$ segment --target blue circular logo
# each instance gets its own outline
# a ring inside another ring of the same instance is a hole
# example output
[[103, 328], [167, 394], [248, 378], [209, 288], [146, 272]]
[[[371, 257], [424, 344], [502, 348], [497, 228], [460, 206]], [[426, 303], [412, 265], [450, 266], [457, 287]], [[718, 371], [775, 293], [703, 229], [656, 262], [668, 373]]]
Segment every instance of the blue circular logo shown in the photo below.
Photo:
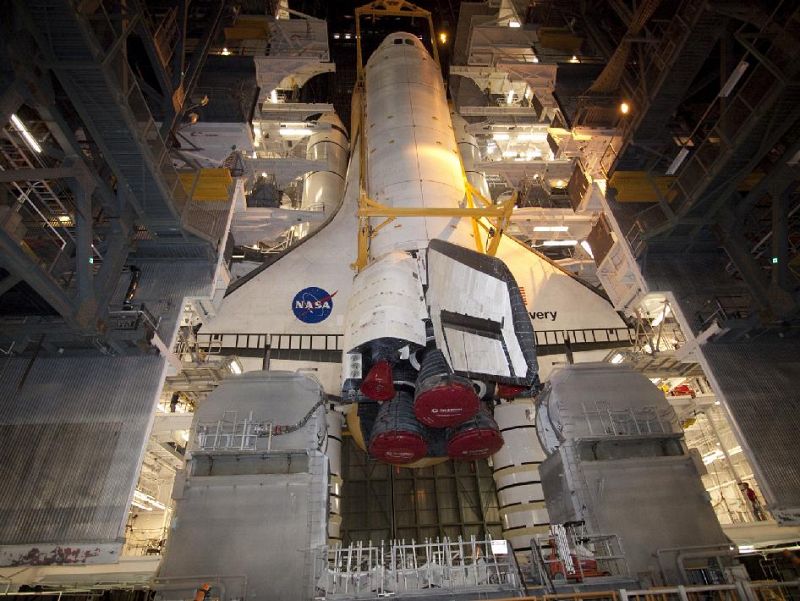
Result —
[[332, 294], [318, 287], [308, 287], [298, 292], [295, 296], [292, 302], [292, 310], [296, 318], [304, 323], [313, 324], [321, 322], [327, 318], [331, 313], [333, 308], [333, 298], [338, 291], [333, 292]]

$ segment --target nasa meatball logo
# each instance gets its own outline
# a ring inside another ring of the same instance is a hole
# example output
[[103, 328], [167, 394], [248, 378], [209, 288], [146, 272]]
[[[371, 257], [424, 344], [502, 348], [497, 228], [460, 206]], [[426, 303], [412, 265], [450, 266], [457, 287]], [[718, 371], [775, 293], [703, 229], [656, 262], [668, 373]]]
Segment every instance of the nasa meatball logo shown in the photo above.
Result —
[[298, 292], [295, 296], [292, 302], [292, 310], [296, 318], [304, 323], [313, 324], [321, 322], [331, 315], [333, 307], [333, 298], [338, 291], [329, 293], [323, 289], [316, 287], [308, 287]]

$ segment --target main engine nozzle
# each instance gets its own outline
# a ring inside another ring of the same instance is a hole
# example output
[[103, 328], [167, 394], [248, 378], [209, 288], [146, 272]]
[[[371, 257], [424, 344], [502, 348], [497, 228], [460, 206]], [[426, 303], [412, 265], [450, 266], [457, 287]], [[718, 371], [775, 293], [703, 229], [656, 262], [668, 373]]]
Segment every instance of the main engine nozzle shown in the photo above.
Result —
[[479, 399], [470, 380], [456, 375], [452, 371], [440, 349], [431, 349], [426, 354], [423, 360], [418, 378], [414, 403], [414, 413], [421, 422], [429, 427], [440, 428], [456, 425], [474, 416], [479, 408]]
[[502, 435], [497, 424], [487, 410], [481, 410], [471, 419], [448, 431], [447, 454], [452, 459], [470, 461], [487, 458], [497, 452], [504, 444]]
[[369, 445], [369, 454], [380, 461], [392, 464], [404, 465], [418, 460], [427, 455], [428, 447], [424, 427], [414, 417], [412, 396], [402, 389], [392, 401], [383, 403], [378, 412], [371, 433]]

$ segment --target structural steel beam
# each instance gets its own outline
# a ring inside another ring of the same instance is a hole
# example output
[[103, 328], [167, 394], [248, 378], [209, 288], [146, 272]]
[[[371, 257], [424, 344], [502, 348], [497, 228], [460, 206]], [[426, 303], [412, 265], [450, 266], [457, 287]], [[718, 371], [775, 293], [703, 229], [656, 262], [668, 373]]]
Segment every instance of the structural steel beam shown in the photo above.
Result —
[[66, 293], [49, 274], [44, 271], [25, 251], [18, 241], [11, 237], [4, 229], [0, 228], [0, 261], [11, 274], [23, 279], [56, 311], [63, 317], [66, 322], [77, 329], [87, 329], [85, 324], [77, 322], [75, 318], [76, 308]]
[[71, 178], [78, 178], [81, 174], [78, 169], [71, 167], [59, 167], [57, 168], [23, 169], [13, 169], [0, 171], [0, 182], [7, 183], [23, 181], [38, 181]]
[[3, 126], [9, 122], [12, 114], [18, 111], [19, 107], [23, 104], [24, 100], [22, 93], [24, 87], [19, 80], [15, 80], [13, 84], [6, 88], [0, 96], [0, 126]]
[[23, 280], [20, 277], [12, 274], [8, 274], [0, 283], [0, 297], [7, 292], [17, 284]]
[[718, 231], [723, 247], [752, 293], [752, 297], [759, 310], [769, 313], [775, 319], [781, 320], [797, 312], [797, 303], [791, 295], [780, 289], [771, 288], [763, 268], [754, 258], [750, 252], [749, 243], [744, 238], [738, 228], [738, 224], [733, 223], [729, 228], [719, 227]]

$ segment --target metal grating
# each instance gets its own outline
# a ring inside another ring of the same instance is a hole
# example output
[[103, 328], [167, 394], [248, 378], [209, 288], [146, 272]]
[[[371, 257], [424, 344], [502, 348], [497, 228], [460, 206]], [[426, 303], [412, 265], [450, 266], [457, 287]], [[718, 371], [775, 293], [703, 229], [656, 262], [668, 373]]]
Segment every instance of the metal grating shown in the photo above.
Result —
[[0, 556], [7, 545], [72, 544], [86, 542], [94, 544], [117, 542], [122, 536], [130, 497], [133, 491], [166, 361], [158, 356], [130, 357], [43, 358], [32, 362], [27, 358], [8, 359], [0, 365]]
[[[33, 541], [59, 542], [59, 534], [71, 525], [86, 521], [87, 517], [100, 517], [100, 525], [112, 518], [113, 506], [100, 506], [101, 516], [75, 503], [74, 499], [84, 496], [94, 500], [103, 498], [104, 479], [97, 476], [108, 473], [111, 463], [115, 439], [121, 434], [122, 426], [120, 422], [94, 424], [64, 423], [55, 426], [43, 423], [10, 425], [0, 425], [0, 457], [18, 456], [27, 457], [26, 470], [9, 470], [8, 478], [4, 478], [7, 489], [15, 491], [17, 499], [25, 500], [29, 507], [17, 521], [7, 514], [5, 504], [0, 512], [0, 540], [7, 544], [23, 544]], [[59, 466], [70, 465], [69, 478], [54, 481], [48, 464], [57, 456]], [[106, 436], [94, 436], [94, 427], [105, 430]]]
[[787, 517], [792, 514], [800, 521], [800, 462], [797, 457], [800, 452], [800, 399], [797, 390], [800, 379], [800, 342], [782, 339], [736, 343], [712, 343], [702, 347], [715, 381], [721, 390], [743, 448], [747, 451], [771, 511]]

